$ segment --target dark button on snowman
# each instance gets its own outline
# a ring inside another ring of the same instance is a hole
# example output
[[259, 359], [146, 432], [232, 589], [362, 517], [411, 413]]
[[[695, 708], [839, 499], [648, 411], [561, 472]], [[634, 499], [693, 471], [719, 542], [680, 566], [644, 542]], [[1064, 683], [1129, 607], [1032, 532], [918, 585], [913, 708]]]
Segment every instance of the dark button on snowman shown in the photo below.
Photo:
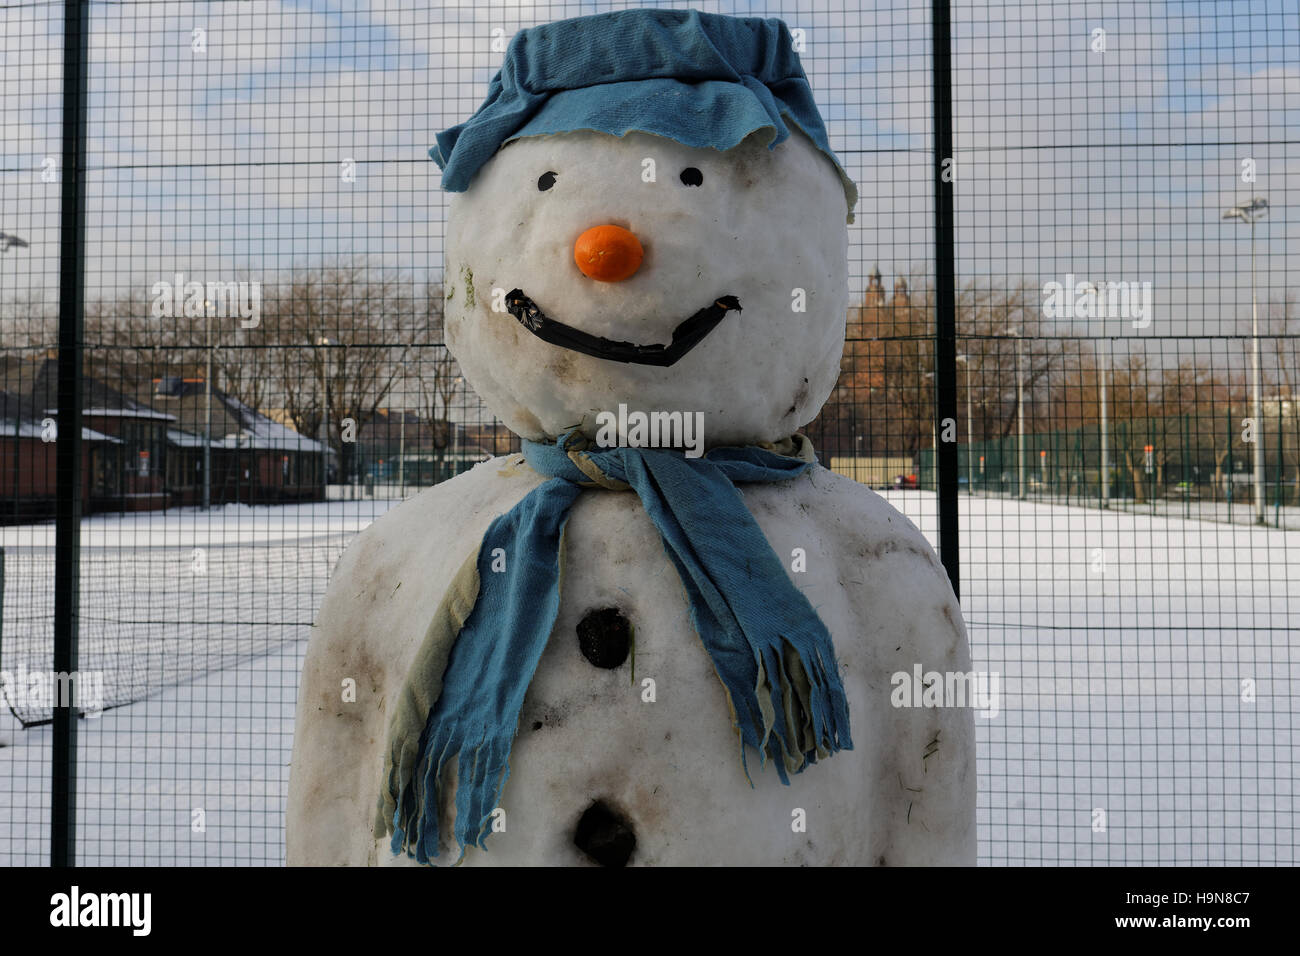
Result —
[[396, 507], [358, 537], [339, 562], [316, 622], [301, 681], [288, 810], [290, 864], [927, 864], [975, 862], [973, 713], [961, 707], [897, 707], [896, 674], [971, 670], [961, 613], [934, 553], [914, 526], [867, 488], [820, 468], [799, 428], [815, 417], [837, 380], [848, 304], [846, 228], [857, 193], [835, 157], [784, 23], [669, 10], [632, 10], [549, 24], [517, 33], [482, 107], [431, 150], [451, 191], [445, 266], [447, 342], [477, 393], [525, 443], [525, 454], [491, 460]]

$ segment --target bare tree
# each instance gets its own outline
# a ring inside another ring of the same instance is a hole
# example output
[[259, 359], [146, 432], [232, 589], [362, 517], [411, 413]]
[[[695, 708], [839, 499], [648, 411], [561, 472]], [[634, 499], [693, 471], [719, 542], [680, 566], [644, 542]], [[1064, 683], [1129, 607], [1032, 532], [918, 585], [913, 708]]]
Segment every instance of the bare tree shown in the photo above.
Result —
[[1296, 293], [1288, 290], [1271, 304], [1269, 311], [1272, 336], [1262, 343], [1262, 358], [1267, 366], [1271, 367], [1277, 377], [1280, 395], [1278, 424], [1282, 437], [1282, 449], [1283, 467], [1289, 469], [1292, 477], [1291, 504], [1300, 504], [1300, 312], [1297, 308]]
[[87, 302], [84, 321], [87, 371], [122, 391], [131, 392], [155, 378], [174, 373], [178, 364], [183, 366], [188, 356], [181, 351], [189, 343], [193, 320], [180, 315], [157, 317], [153, 315], [153, 298], [146, 287], [137, 286], [111, 300], [100, 298]]
[[1146, 474], [1145, 445], [1152, 444], [1150, 430], [1151, 422], [1158, 404], [1150, 380], [1150, 370], [1144, 344], [1138, 342], [1114, 368], [1111, 376], [1115, 429], [1115, 443], [1133, 484], [1135, 501], [1146, 503], [1150, 490]]
[[356, 451], [360, 425], [373, 419], [400, 380], [418, 325], [410, 281], [399, 274], [369, 267], [364, 261], [330, 263], [317, 271], [293, 273], [286, 281], [278, 283], [273, 298], [277, 364], [286, 413], [300, 432], [316, 436], [328, 413], [329, 434], [325, 437], [338, 454], [344, 475], [354, 475], [359, 467]]
[[29, 286], [20, 292], [15, 292], [0, 303], [0, 356], [15, 357], [24, 352], [52, 348], [57, 345], [58, 333], [58, 313], [57, 296], [50, 297], [43, 286]]
[[434, 481], [442, 477], [447, 452], [453, 443], [455, 425], [451, 420], [450, 411], [457, 397], [463, 394], [464, 380], [458, 365], [445, 344], [444, 288], [440, 279], [427, 283], [419, 307], [419, 320], [413, 336], [418, 360], [411, 365], [420, 416], [429, 429], [435, 464]]
[[[918, 269], [909, 278], [896, 283], [892, 296], [868, 290], [861, 302], [849, 309], [845, 354], [837, 390], [815, 424], [825, 440], [850, 444], [858, 453], [874, 455], [912, 453], [932, 445], [934, 438], [933, 342], [936, 308], [933, 286]], [[1017, 341], [1010, 331], [1017, 330], [1024, 339], [1019, 350], [1027, 406], [1027, 431], [1046, 426], [1050, 418], [1046, 402], [1052, 375], [1061, 373], [1064, 347], [1061, 341], [1044, 333], [1036, 286], [1024, 279], [1014, 282], [969, 283], [958, 295], [957, 320], [960, 347], [970, 361], [970, 402], [974, 421], [968, 441], [1010, 434], [1017, 424]], [[959, 373], [959, 406], [965, 407], [966, 376]]]

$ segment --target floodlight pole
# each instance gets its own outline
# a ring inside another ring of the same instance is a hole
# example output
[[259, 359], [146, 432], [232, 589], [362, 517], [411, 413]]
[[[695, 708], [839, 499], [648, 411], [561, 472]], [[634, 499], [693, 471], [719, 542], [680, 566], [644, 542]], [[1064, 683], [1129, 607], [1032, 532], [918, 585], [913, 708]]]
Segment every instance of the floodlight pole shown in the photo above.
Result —
[[211, 335], [211, 314], [210, 303], [205, 302], [205, 352], [206, 356], [203, 467], [203, 508], [206, 510], [211, 508], [211, 444], [212, 358]]
[[1256, 274], [1255, 224], [1268, 210], [1268, 201], [1261, 197], [1254, 198], [1225, 210], [1221, 219], [1237, 219], [1249, 224], [1251, 232], [1252, 343], [1252, 409], [1254, 449], [1254, 496], [1256, 523], [1262, 525], [1266, 523], [1264, 515], [1264, 444], [1262, 409], [1262, 391]]
[[1016, 340], [1017, 419], [1018, 441], [1017, 486], [1017, 498], [1025, 499], [1025, 479], [1024, 404], [1024, 399], [1022, 365], [1022, 336], [1020, 328], [1007, 328], [1003, 334], [1014, 336]]
[[1098, 355], [1098, 368], [1100, 399], [1100, 431], [1101, 453], [1101, 509], [1109, 509], [1109, 459], [1108, 436], [1107, 381], [1109, 366], [1109, 355], [1107, 355], [1107, 363], [1103, 365]]
[[1253, 381], [1252, 396], [1254, 427], [1254, 470], [1256, 523], [1262, 525], [1266, 524], [1264, 498], [1264, 446], [1262, 404], [1261, 359], [1258, 320], [1256, 276], [1255, 216], [1249, 219], [1251, 237], [1252, 334], [1252, 365]]
[[973, 453], [973, 418], [971, 384], [970, 376], [971, 372], [971, 365], [970, 356], [966, 354], [956, 355], [955, 360], [965, 366], [967, 416], [968, 421], [967, 434], [968, 494], [973, 495], [974, 488]]
[[[329, 360], [327, 356], [322, 362], [325, 396], [323, 419], [325, 448], [323, 462], [323, 500], [328, 502], [328, 468], [331, 451], [330, 434], [330, 409], [331, 401]], [[327, 348], [337, 346], [338, 342], [329, 336], [317, 336], [314, 342], [315, 346]]]
[[[21, 405], [14, 401], [14, 435], [15, 439], [13, 453], [13, 486], [14, 490], [13, 513], [16, 519], [19, 513], [19, 500], [17, 492], [20, 483], [21, 469], [21, 443], [17, 440], [21, 429], [22, 413]], [[11, 245], [17, 248], [29, 248], [29, 243], [14, 235], [0, 232], [0, 239], [3, 243], [0, 247], [0, 253], [6, 253]]]
[[1024, 477], [1025, 465], [1024, 412], [1022, 357], [1022, 339], [1017, 333], [1017, 366], [1018, 422], [1018, 496], [1023, 500], [1026, 496]]

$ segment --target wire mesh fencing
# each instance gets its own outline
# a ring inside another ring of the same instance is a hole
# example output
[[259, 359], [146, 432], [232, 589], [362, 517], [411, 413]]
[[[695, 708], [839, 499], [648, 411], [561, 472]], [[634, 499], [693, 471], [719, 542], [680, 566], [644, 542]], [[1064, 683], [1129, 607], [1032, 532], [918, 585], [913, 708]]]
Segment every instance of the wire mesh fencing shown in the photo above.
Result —
[[[998, 713], [976, 716], [981, 864], [1294, 864], [1300, 545], [1300, 337], [1291, 200], [1300, 14], [1271, 6], [1247, 21], [1197, 4], [951, 6], [951, 87], [931, 59], [935, 6], [889, 1], [848, 5], [691, 4], [710, 12], [783, 18], [791, 28], [837, 155], [861, 192], [849, 238], [850, 301], [839, 384], [807, 432], [822, 464], [875, 489], [939, 545], [941, 499], [956, 497], [961, 600], [976, 670], [1000, 676]], [[77, 720], [75, 856], [83, 864], [279, 864], [298, 675], [311, 624], [339, 555], [364, 527], [402, 501], [520, 445], [475, 394], [445, 343], [443, 250], [448, 201], [427, 151], [439, 133], [477, 110], [513, 32], [536, 23], [619, 8], [614, 4], [356, 5], [0, 2], [0, 122], [0, 672], [0, 862], [39, 866], [51, 858], [53, 714], [61, 690], [54, 656], [59, 417], [64, 124], [85, 121], [80, 447], [79, 667], [99, 689]], [[955, 365], [942, 358], [935, 179], [953, 185]], [[87, 15], [86, 100], [79, 116], [64, 111], [66, 16]], [[952, 103], [952, 156], [936, 150], [934, 103]], [[955, 448], [955, 480], [939, 481], [947, 450]]]

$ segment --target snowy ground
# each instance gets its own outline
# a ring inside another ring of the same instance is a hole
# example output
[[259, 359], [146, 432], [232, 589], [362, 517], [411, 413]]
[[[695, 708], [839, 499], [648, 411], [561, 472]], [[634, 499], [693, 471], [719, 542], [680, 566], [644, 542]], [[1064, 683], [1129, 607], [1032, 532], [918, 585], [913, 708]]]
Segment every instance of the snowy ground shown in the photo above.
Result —
[[[1294, 532], [1169, 516], [962, 496], [962, 593], [977, 669], [1001, 674], [1000, 714], [978, 718], [980, 863], [1295, 863], [1297, 692], [1300, 685], [1300, 537]], [[83, 864], [274, 864], [282, 861], [283, 818], [297, 677], [310, 621], [334, 557], [349, 537], [393, 503], [332, 501], [327, 504], [87, 520], [82, 665], [119, 666], [116, 682], [150, 686], [151, 696], [80, 723], [78, 858]], [[41, 864], [47, 859], [49, 726], [22, 729], [6, 707], [0, 713], [0, 864]], [[1, 667], [48, 665], [37, 653], [50, 624], [53, 528], [0, 528], [9, 563]], [[935, 540], [934, 496], [909, 490], [886, 496]]]
[[[264, 509], [230, 505], [205, 515], [195, 510], [120, 518], [99, 516], [83, 521], [81, 672], [104, 669], [108, 706], [115, 690], [149, 697], [79, 722], [79, 775], [78, 860], [85, 864], [255, 864], [283, 862], [283, 812], [298, 675], [314, 610], [324, 593], [327, 575], [348, 540], [395, 502], [340, 502]], [[50, 726], [22, 729], [8, 705], [0, 700], [0, 865], [45, 863], [48, 853]], [[14, 674], [19, 666], [48, 668], [53, 601], [53, 525], [0, 528], [0, 544], [6, 551], [5, 615], [0, 667]], [[27, 720], [48, 716], [48, 708], [18, 708]]]
[[[1214, 500], [1208, 497], [1170, 495], [1139, 502], [1132, 498], [1112, 498], [1104, 502], [1106, 508], [1116, 511], [1157, 516], [1249, 525], [1257, 523], [1257, 515], [1248, 495], [1240, 493], [1234, 501]], [[1300, 530], [1300, 507], [1290, 504], [1284, 506], [1274, 500], [1271, 488], [1264, 509], [1264, 523], [1269, 527]], [[1100, 508], [1104, 504], [1097, 496], [1058, 495], [1035, 489], [1027, 492], [1027, 502], [1038, 504], [1056, 504], [1082, 508]], [[974, 496], [1009, 500], [1012, 496], [1006, 492], [977, 490]], [[1284, 495], [1289, 499], [1292, 492], [1288, 488]], [[963, 491], [961, 497], [964, 501], [967, 497]]]

